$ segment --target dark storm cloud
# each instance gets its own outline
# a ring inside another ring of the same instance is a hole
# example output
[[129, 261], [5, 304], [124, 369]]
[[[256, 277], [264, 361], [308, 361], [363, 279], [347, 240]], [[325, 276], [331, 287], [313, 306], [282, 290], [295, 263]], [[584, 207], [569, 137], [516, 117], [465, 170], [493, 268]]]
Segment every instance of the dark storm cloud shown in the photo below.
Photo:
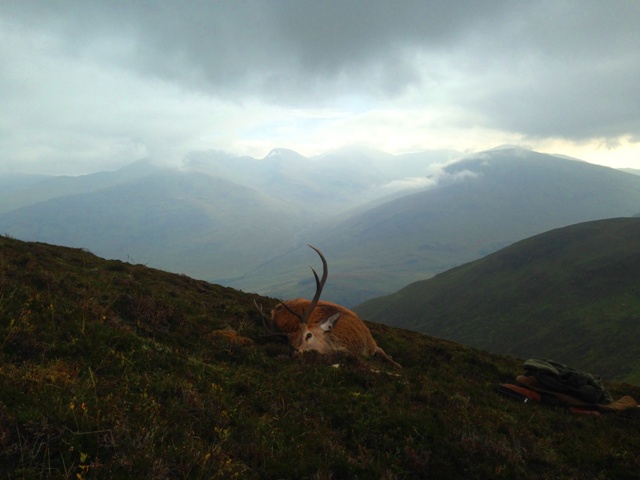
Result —
[[[116, 2], [36, 1], [17, 2], [8, 6], [4, 11], [26, 23], [62, 36], [69, 49], [90, 54], [94, 48], [112, 41], [121, 42], [128, 47], [121, 60], [142, 72], [212, 90], [220, 89], [229, 94], [265, 93], [283, 102], [308, 96], [313, 99], [334, 94], [336, 88], [343, 92], [364, 90], [373, 94], [402, 91], [403, 85], [417, 83], [420, 65], [412, 65], [412, 53], [418, 50], [439, 52], [448, 48], [484, 22], [488, 24], [506, 15], [505, 2], [449, 1], [427, 2], [353, 1], [345, 2], [301, 1], [267, 1]], [[398, 85], [389, 89], [390, 78]]]
[[[531, 2], [530, 8], [523, 10], [520, 18], [513, 16], [511, 23], [483, 38], [466, 54], [488, 59], [485, 68], [477, 64], [478, 93], [471, 92], [462, 103], [468, 108], [480, 112], [497, 128], [523, 132], [532, 136], [562, 136], [578, 140], [593, 137], [607, 137], [628, 134], [640, 139], [640, 97], [637, 86], [640, 81], [640, 2]], [[469, 77], [473, 78], [473, 72], [468, 70]], [[484, 80], [493, 77], [493, 83]]]

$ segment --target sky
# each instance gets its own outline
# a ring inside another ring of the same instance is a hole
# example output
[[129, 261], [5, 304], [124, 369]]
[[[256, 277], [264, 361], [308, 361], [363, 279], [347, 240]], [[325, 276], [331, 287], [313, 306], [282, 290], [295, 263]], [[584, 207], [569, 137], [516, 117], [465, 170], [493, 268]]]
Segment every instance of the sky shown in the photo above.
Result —
[[79, 174], [115, 169], [142, 158], [178, 166], [191, 151], [218, 150], [261, 158], [276, 148], [289, 148], [308, 157], [348, 146], [365, 146], [396, 154], [435, 149], [452, 149], [468, 154], [507, 144], [567, 155], [607, 166], [640, 168], [640, 2], [636, 0], [485, 0], [349, 0], [181, 0], [0, 0], [0, 172]]

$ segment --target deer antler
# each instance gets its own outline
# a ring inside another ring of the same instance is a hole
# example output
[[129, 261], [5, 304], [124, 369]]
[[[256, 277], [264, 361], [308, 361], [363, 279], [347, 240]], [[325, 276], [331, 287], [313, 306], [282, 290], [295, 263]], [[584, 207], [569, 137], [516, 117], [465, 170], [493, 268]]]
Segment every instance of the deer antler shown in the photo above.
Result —
[[[306, 324], [311, 314], [317, 305], [328, 276], [328, 266], [325, 258], [321, 251], [311, 245], [307, 245], [317, 252], [321, 259], [323, 267], [323, 273], [322, 278], [319, 277], [315, 269], [311, 267], [316, 283], [316, 291], [314, 296], [309, 305], [302, 314], [295, 311], [284, 302], [280, 303], [286, 310], [298, 318], [302, 324]], [[254, 304], [261, 317], [264, 328], [269, 331], [271, 335], [287, 335], [284, 333], [275, 332], [268, 326], [262, 307], [258, 305], [254, 298]]]
[[276, 332], [271, 328], [267, 325], [267, 322], [261, 305], [259, 306], [254, 298], [253, 302], [256, 308], [259, 313], [264, 327], [269, 333], [269, 335], [264, 335], [267, 336], [287, 336], [287, 334], [283, 332]]
[[[321, 251], [312, 245], [308, 244], [308, 246], [317, 252], [321, 259], [323, 267], [323, 272], [322, 279], [320, 279], [315, 269], [312, 266], [311, 268], [315, 278], [316, 284], [316, 291], [314, 296], [309, 306], [305, 312], [302, 316], [296, 314], [304, 325], [307, 321], [317, 304], [327, 279], [328, 273], [328, 269], [327, 262], [324, 256]], [[286, 308], [291, 311], [288, 307]]]

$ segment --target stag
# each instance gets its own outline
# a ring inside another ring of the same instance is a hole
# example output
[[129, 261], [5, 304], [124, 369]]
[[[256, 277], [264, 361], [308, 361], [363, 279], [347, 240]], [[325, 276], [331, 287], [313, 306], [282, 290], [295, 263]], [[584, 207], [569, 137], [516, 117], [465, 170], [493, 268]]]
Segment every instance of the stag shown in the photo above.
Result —
[[[355, 355], [379, 356], [397, 368], [403, 368], [397, 363], [378, 346], [364, 322], [358, 317], [356, 313], [342, 306], [326, 301], [320, 301], [320, 297], [328, 276], [328, 268], [326, 259], [320, 250], [313, 246], [309, 245], [320, 257], [323, 267], [323, 273], [320, 279], [315, 269], [311, 267], [315, 279], [316, 290], [312, 300], [298, 298], [281, 302], [271, 311], [271, 320], [288, 338], [290, 344], [296, 353], [314, 350], [322, 354], [341, 351], [345, 351]], [[261, 308], [256, 305], [264, 322], [264, 315]]]

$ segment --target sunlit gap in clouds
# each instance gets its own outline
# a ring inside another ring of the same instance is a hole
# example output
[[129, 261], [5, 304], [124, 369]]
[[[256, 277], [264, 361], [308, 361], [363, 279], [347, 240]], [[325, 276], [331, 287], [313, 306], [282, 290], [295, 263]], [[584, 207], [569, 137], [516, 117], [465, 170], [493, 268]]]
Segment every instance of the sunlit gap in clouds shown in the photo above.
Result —
[[613, 143], [598, 139], [589, 140], [581, 143], [567, 141], [562, 139], [541, 141], [539, 144], [534, 144], [534, 149], [543, 153], [556, 154], [560, 154], [568, 156], [591, 163], [606, 166], [613, 168], [628, 168], [640, 170], [640, 142], [634, 142], [629, 136], [620, 137]]

